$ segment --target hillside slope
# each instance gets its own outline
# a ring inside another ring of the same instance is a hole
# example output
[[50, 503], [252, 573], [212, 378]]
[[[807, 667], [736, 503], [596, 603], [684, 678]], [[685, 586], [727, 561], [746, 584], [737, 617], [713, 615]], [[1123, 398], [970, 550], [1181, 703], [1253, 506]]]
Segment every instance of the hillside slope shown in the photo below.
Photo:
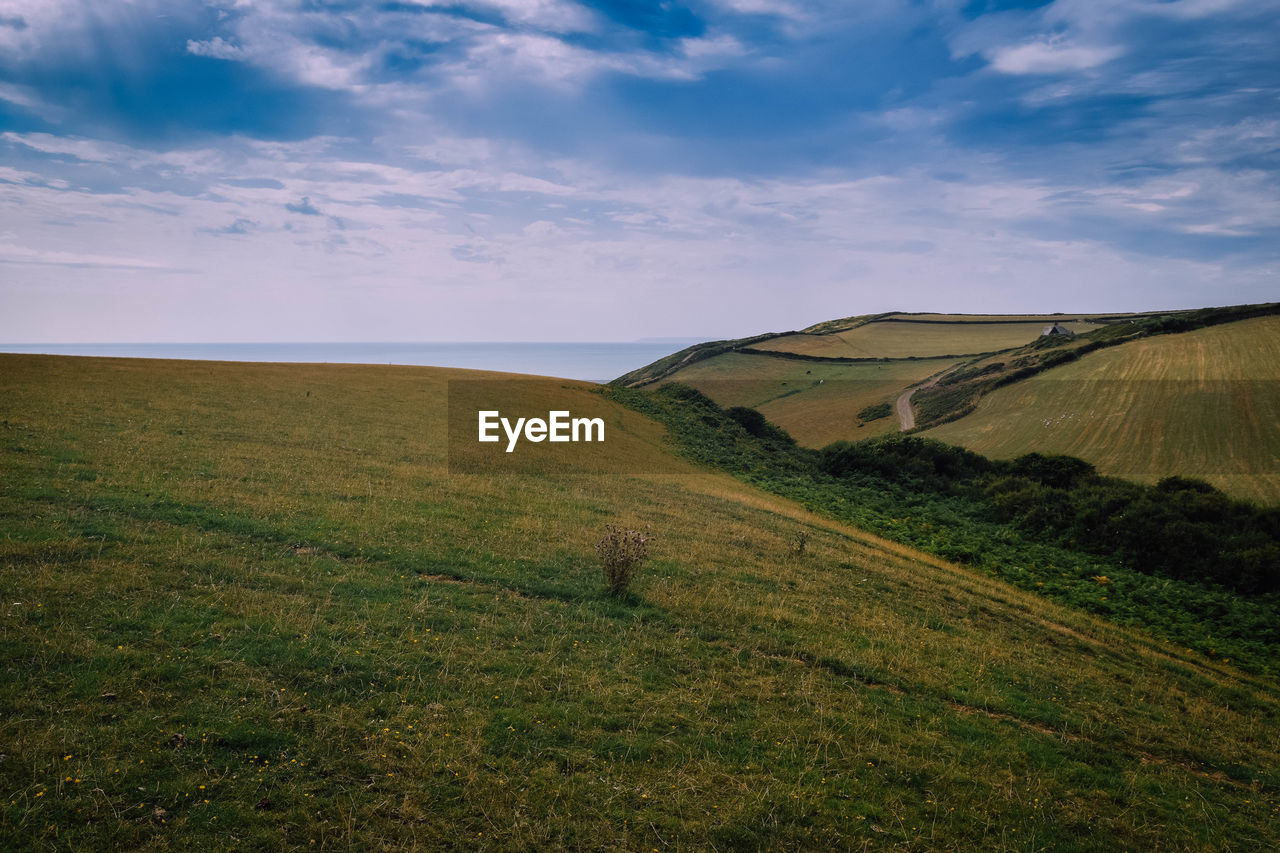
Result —
[[812, 361], [860, 361], [951, 357], [987, 353], [1019, 346], [1034, 340], [1047, 324], [1060, 324], [1078, 333], [1093, 330], [1103, 326], [1151, 316], [1146, 314], [1070, 315], [968, 315], [889, 312], [820, 322], [799, 331], [765, 333], [751, 337], [699, 343], [614, 379], [613, 384], [625, 387], [641, 387], [669, 379], [684, 380], [676, 374], [699, 363], [728, 354], [762, 354]]
[[1032, 451], [1076, 456], [1095, 464], [1102, 472], [1149, 483], [1173, 474], [1204, 479], [1230, 494], [1270, 503], [1280, 502], [1280, 340], [1280, 316], [1249, 319], [1174, 335], [1153, 337], [1102, 350], [991, 393], [981, 399], [973, 413], [924, 433], [996, 458], [1010, 458]]
[[895, 398], [903, 389], [955, 364], [955, 359], [906, 359], [894, 361], [869, 360], [857, 363], [802, 361], [767, 356], [752, 352], [731, 352], [693, 364], [674, 373], [667, 381], [676, 381], [698, 388], [724, 406], [745, 406], [757, 409], [771, 421], [782, 426], [804, 446], [820, 447], [838, 439], [859, 438], [898, 429], [897, 421], [890, 416], [864, 422], [858, 415], [866, 408]]
[[934, 377], [988, 354], [1033, 344], [1047, 324], [1059, 324], [1078, 333], [1101, 330], [1147, 315], [955, 315], [890, 313], [826, 321], [797, 332], [773, 333], [738, 340], [701, 343], [617, 379], [614, 384], [633, 388], [675, 381], [694, 386], [723, 405], [755, 407], [806, 446], [820, 447], [834, 441], [859, 439], [899, 430], [901, 422], [891, 409], [901, 395]]
[[[1280, 685], [1142, 636], [801, 510], [795, 505], [672, 458], [658, 425], [572, 382], [545, 383], [524, 392], [540, 405], [599, 411], [616, 427], [619, 473], [449, 474], [446, 440], [446, 384], [476, 373], [415, 368], [233, 364], [0, 356], [0, 672], [0, 844], [10, 849], [754, 849], [758, 847], [952, 849], [1273, 849], [1280, 844]], [[654, 528], [653, 557], [628, 601], [604, 596], [593, 545], [612, 521]]]
[[1024, 320], [1000, 319], [944, 319], [935, 315], [905, 316], [894, 315], [866, 322], [848, 330], [818, 334], [804, 333], [773, 338], [755, 345], [757, 349], [834, 358], [929, 358], [989, 352], [1018, 347], [1036, 339], [1047, 324], [1057, 324], [1075, 333], [1087, 332], [1097, 328], [1102, 324], [1074, 318], [1035, 318]]
[[[806, 446], [818, 448], [838, 440], [857, 440], [912, 428], [999, 458], [1031, 452], [1069, 453], [1097, 463], [1103, 472], [1150, 482], [1172, 474], [1206, 479], [1234, 497], [1280, 503], [1276, 425], [1275, 325], [1280, 305], [1266, 304], [1145, 315], [995, 316], [884, 314], [833, 320], [798, 331], [699, 346], [621, 378], [615, 384], [643, 387], [674, 381], [695, 387], [722, 405], [754, 407]], [[1112, 387], [1080, 391], [1059, 385], [1023, 387], [1027, 380], [1073, 382], [1090, 377], [1095, 365]], [[1076, 331], [1075, 337], [1043, 338], [1039, 333], [1048, 321]], [[1170, 353], [1169, 369], [1157, 368], [1149, 353]], [[1088, 399], [1091, 427], [1084, 426], [1078, 404]], [[1196, 356], [1197, 340], [1222, 342]], [[1081, 366], [1053, 368], [1082, 358]], [[1133, 361], [1133, 372], [1116, 367]]]

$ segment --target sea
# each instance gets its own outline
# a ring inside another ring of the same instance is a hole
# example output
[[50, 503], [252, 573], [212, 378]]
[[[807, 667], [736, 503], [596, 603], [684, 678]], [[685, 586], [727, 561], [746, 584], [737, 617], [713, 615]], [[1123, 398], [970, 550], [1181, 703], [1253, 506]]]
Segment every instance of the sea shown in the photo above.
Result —
[[653, 341], [617, 342], [513, 342], [335, 343], [148, 343], [0, 344], [0, 352], [115, 357], [260, 362], [337, 363], [440, 366], [531, 374], [604, 383], [706, 338], [665, 338]]

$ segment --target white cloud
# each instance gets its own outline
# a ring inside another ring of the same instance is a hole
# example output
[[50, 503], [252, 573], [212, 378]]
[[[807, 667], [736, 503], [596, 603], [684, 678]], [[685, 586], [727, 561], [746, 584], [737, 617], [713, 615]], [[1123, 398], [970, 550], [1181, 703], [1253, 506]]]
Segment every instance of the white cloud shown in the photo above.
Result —
[[694, 80], [711, 70], [743, 55], [744, 49], [737, 40], [725, 35], [679, 40], [680, 53], [615, 52], [587, 49], [547, 35], [526, 32], [500, 31], [475, 40], [464, 62], [449, 67], [447, 75], [451, 84], [466, 89], [486, 88], [491, 85], [506, 85], [512, 80], [532, 77], [540, 82], [565, 87], [577, 87], [599, 73], [614, 72], [655, 79]]
[[1201, 164], [1254, 156], [1268, 156], [1280, 149], [1280, 120], [1257, 117], [1250, 117], [1234, 123], [1201, 129], [1178, 141], [1174, 150], [1177, 160], [1186, 163]]
[[112, 2], [94, 2], [90, 0], [0, 0], [0, 17], [22, 20], [21, 27], [0, 26], [0, 49], [14, 59], [26, 59], [40, 54], [61, 53], [90, 57], [102, 50], [128, 51], [130, 37], [159, 17], [182, 14], [189, 11], [167, 0], [116, 0]]
[[203, 41], [188, 40], [186, 44], [187, 52], [197, 56], [231, 60], [238, 60], [244, 58], [245, 52], [243, 47], [227, 42], [219, 36]]
[[[1274, 13], [1280, 13], [1280, 0], [1111, 0], [1102, 4], [1094, 0], [1060, 0], [1034, 10], [1015, 9], [981, 16], [972, 21], [958, 22], [949, 39], [954, 57], [982, 54], [997, 72], [1019, 75], [1072, 73], [1093, 70], [1126, 54], [1126, 47], [1157, 18], [1187, 22], [1206, 19], [1239, 19], [1274, 20]], [[1142, 80], [1125, 79], [1114, 82], [1125, 91], [1165, 91], [1170, 84], [1183, 84], [1181, 78], [1166, 71], [1148, 70], [1141, 73]], [[1273, 36], [1265, 31], [1258, 32], [1260, 43], [1239, 47], [1255, 52], [1268, 50]], [[1071, 91], [1045, 89], [1034, 96], [1042, 101], [1069, 95]]]
[[[342, 141], [245, 144], [217, 156], [201, 150], [182, 156], [134, 150], [130, 161], [153, 182], [202, 183], [216, 191], [195, 195], [131, 188], [112, 193], [0, 183], [0, 211], [21, 211], [0, 249], [7, 266], [9, 312], [0, 312], [0, 338], [101, 338], [108, 322], [121, 339], [399, 339], [560, 338], [698, 333], [699, 319], [714, 315], [723, 328], [743, 334], [771, 326], [789, 327], [865, 310], [1092, 309], [1117, 306], [1107, 289], [1117, 282], [1194, 292], [1221, 272], [1215, 265], [1133, 256], [1095, 240], [1035, 240], [1020, 229], [1027, 220], [1053, 217], [1067, 195], [1087, 210], [1158, 204], [1193, 234], [1238, 227], [1183, 207], [1226, 200], [1252, 215], [1246, 182], [1205, 192], [1217, 173], [1182, 182], [1165, 180], [1121, 194], [1088, 196], [1085, 188], [1003, 179], [977, 162], [955, 164], [975, 176], [965, 183], [937, 180], [920, 171], [852, 180], [627, 177], [568, 160], [548, 166], [529, 155], [491, 144], [487, 162], [421, 164], [413, 155], [401, 165], [341, 157]], [[54, 306], [70, 298], [93, 301], [95, 314], [70, 331]], [[284, 206], [305, 197], [327, 217], [291, 216]], [[431, 209], [381, 203], [388, 193], [437, 202]], [[619, 318], [616, 295], [624, 291], [635, 308]], [[170, 291], [182, 293], [182, 302], [157, 314]], [[237, 176], [263, 178], [265, 186], [237, 187]], [[675, 300], [685, 308], [677, 318], [664, 308]], [[1054, 302], [1051, 293], [1072, 294], [1072, 302]], [[453, 143], [430, 148], [436, 158]]]
[[597, 28], [598, 22], [594, 15], [581, 5], [564, 0], [488, 0], [488, 4], [500, 9], [508, 20], [533, 26], [553, 32], [563, 33], [592, 31]]
[[1199, 223], [1180, 226], [1179, 230], [1189, 234], [1236, 237], [1252, 236], [1255, 232], [1250, 228], [1228, 222], [1226, 223]]
[[[254, 3], [233, 2], [232, 34], [187, 40], [185, 49], [194, 55], [247, 62], [267, 68], [304, 84], [337, 90], [350, 90], [392, 108], [422, 100], [443, 89], [457, 87], [465, 91], [509, 84], [513, 79], [530, 78], [544, 84], [575, 88], [597, 74], [613, 72], [660, 79], [691, 80], [746, 54], [742, 44], [724, 32], [709, 32], [703, 37], [679, 39], [675, 53], [586, 47], [563, 36], [600, 31], [606, 23], [598, 14], [568, 0], [484, 0], [475, 6], [492, 9], [505, 24], [495, 24], [454, 15], [411, 15], [381, 9], [342, 18], [349, 42], [378, 46], [357, 52], [316, 36], [317, 16], [298, 13], [293, 4], [273, 0]], [[370, 73], [386, 55], [410, 40], [460, 48], [462, 57], [433, 65], [433, 73], [411, 82], [380, 80]], [[412, 0], [412, 6], [447, 9], [457, 4], [443, 0]]]
[[[361, 93], [364, 109], [384, 109], [378, 138], [265, 142], [232, 137], [214, 147], [151, 151], [98, 140], [32, 133], [0, 135], [0, 149], [14, 158], [0, 169], [0, 259], [8, 261], [0, 294], [0, 340], [20, 334], [54, 336], [66, 304], [95, 292], [94, 313], [78, 320], [91, 338], [118, 323], [119, 336], [218, 338], [433, 338], [629, 336], [692, 333], [707, 315], [745, 333], [871, 310], [1146, 308], [1157, 293], [1165, 304], [1195, 304], [1230, 272], [1261, 293], [1262, 263], [1231, 272], [1231, 259], [1210, 263], [1140, 252], [1138, 241], [1101, 233], [1113, 221], [1187, 244], [1216, 242], [1196, 238], [1257, 236], [1280, 226], [1280, 200], [1271, 175], [1245, 169], [1274, 152], [1280, 133], [1274, 120], [1260, 118], [1166, 136], [1159, 103], [1144, 110], [1140, 144], [1073, 149], [1022, 179], [997, 150], [970, 154], [946, 139], [946, 127], [984, 94], [955, 80], [957, 98], [901, 100], [884, 113], [850, 118], [902, 147], [902, 161], [929, 165], [876, 175], [877, 142], [866, 151], [867, 170], [804, 171], [802, 155], [783, 159], [775, 179], [679, 175], [697, 168], [673, 157], [663, 170], [624, 172], [521, 148], [518, 142], [473, 137], [433, 111], [437, 94], [460, 81], [478, 90], [524, 80], [572, 94], [598, 74], [621, 74], [689, 81], [775, 45], [751, 47], [712, 27], [704, 37], [665, 41], [665, 51], [594, 49], [556, 35], [609, 25], [573, 3], [494, 1], [513, 29], [450, 15], [298, 13], [297, 2], [238, 2], [219, 33], [184, 42], [191, 54], [250, 63], [306, 83]], [[1060, 0], [1037, 11], [999, 14], [955, 37], [956, 56], [984, 56], [993, 71], [1011, 75], [1070, 75], [1040, 80], [1033, 96], [1051, 100], [1126, 86], [1135, 91], [1168, 90], [1163, 68], [1109, 78], [1095, 71], [1124, 55], [1125, 28], [1153, 4], [1123, 0], [1088, 17], [1076, 0]], [[837, 6], [746, 0], [722, 0], [730, 12], [779, 16], [778, 26], [826, 27]], [[410, 38], [445, 44], [419, 78], [381, 83], [382, 60]], [[328, 40], [317, 33], [337, 21], [352, 38]], [[165, 293], [173, 293], [172, 315], [156, 315]], [[866, 3], [856, 14], [872, 16], [888, 4]], [[1179, 15], [1210, 7], [1182, 0]], [[302, 199], [322, 216], [295, 215]], [[617, 316], [621, 293], [635, 309]]]
[[45, 183], [44, 177], [37, 173], [12, 168], [5, 166], [0, 166], [0, 182], [13, 183]]
[[[497, 11], [508, 21], [556, 33], [588, 32], [596, 29], [598, 22], [595, 16], [586, 8], [566, 0], [481, 0], [476, 6]], [[437, 8], [448, 9], [457, 5], [453, 0], [408, 0], [409, 4], [425, 8]]]
[[0, 140], [21, 145], [44, 154], [68, 155], [82, 161], [92, 162], [128, 164], [138, 162], [147, 155], [128, 146], [97, 140], [74, 137], [57, 136], [46, 133], [24, 133], [6, 132], [0, 135]]
[[1050, 74], [1088, 70], [1104, 64], [1121, 55], [1123, 51], [1119, 47], [1105, 46], [1086, 46], [1044, 41], [1037, 41], [1015, 46], [998, 48], [989, 52], [989, 61], [993, 68], [1006, 74]]
[[332, 50], [313, 45], [293, 43], [286, 46], [275, 56], [276, 64], [288, 72], [294, 79], [303, 84], [338, 90], [359, 90], [363, 88], [362, 75], [372, 63], [372, 58], [367, 56], [355, 56], [346, 52]]
[[0, 99], [23, 107], [41, 107], [41, 102], [34, 90], [29, 87], [6, 83], [0, 83]]

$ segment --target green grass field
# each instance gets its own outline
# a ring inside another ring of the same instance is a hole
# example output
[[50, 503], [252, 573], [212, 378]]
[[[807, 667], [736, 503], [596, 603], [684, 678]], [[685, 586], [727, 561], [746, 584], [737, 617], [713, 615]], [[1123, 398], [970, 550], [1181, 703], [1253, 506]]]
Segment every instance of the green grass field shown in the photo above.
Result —
[[1142, 340], [1096, 352], [985, 396], [971, 415], [927, 431], [927, 435], [997, 458], [1009, 458], [1032, 451], [1073, 455], [1094, 463], [1102, 472], [1148, 483], [1172, 474], [1201, 478], [1235, 496], [1273, 504], [1280, 502], [1280, 389], [1276, 366], [1280, 364], [1280, 317], [1265, 317]]
[[[599, 411], [611, 424], [614, 460], [637, 474], [450, 475], [445, 450], [445, 381], [475, 374], [424, 368], [235, 364], [0, 356], [0, 847], [11, 850], [575, 849], [1266, 850], [1280, 845], [1280, 684], [1100, 620], [800, 510], [795, 505], [671, 458], [659, 426], [576, 383], [544, 384], [546, 406]], [[605, 596], [593, 546], [610, 522], [654, 528], [654, 553], [627, 600]]]

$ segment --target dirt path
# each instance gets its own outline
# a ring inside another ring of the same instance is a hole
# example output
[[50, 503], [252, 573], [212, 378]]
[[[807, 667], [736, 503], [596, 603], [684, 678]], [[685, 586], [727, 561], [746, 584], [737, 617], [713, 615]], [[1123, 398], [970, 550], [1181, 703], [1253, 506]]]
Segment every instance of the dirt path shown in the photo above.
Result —
[[896, 402], [896, 410], [900, 423], [900, 431], [905, 431], [915, 428], [915, 418], [914, 411], [911, 406], [911, 399], [915, 392], [933, 387], [950, 367], [931, 377], [923, 384], [909, 388], [900, 395]]
[[914, 413], [910, 404], [911, 397], [916, 389], [909, 388], [899, 396], [896, 402], [896, 409], [900, 424], [900, 431], [906, 431], [913, 428], [915, 424]]

